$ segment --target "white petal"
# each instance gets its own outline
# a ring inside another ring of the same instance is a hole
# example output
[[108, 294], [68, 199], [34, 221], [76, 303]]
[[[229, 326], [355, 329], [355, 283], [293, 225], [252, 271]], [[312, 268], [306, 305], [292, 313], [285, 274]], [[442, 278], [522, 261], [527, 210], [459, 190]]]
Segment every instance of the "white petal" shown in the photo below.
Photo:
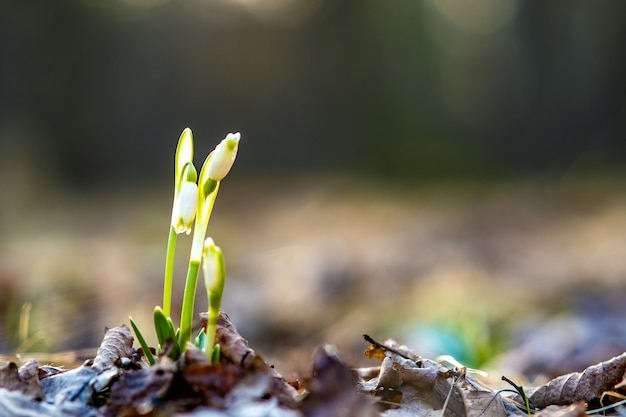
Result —
[[195, 218], [198, 198], [198, 186], [193, 182], [184, 182], [177, 200], [176, 208], [175, 227], [177, 235], [183, 232], [190, 234], [192, 225]]
[[210, 164], [208, 168], [208, 177], [215, 181], [221, 181], [229, 172], [235, 160], [241, 135], [238, 131], [237, 133], [229, 133], [224, 140], [221, 141], [214, 150]]

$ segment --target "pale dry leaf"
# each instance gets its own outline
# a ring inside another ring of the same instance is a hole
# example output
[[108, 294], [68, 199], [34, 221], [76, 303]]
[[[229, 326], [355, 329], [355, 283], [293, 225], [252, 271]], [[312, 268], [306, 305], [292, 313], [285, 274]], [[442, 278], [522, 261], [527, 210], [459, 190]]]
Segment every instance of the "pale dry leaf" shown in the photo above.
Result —
[[[217, 326], [215, 340], [220, 346], [222, 356], [226, 357], [233, 363], [241, 366], [245, 368], [251, 363], [256, 355], [255, 351], [248, 346], [248, 341], [239, 334], [236, 328], [226, 313], [220, 310]], [[204, 311], [200, 316], [202, 327], [206, 328], [208, 314]]]
[[560, 406], [552, 405], [545, 408], [540, 411], [533, 416], [538, 417], [586, 417], [586, 407], [583, 402], [578, 402], [572, 404], [568, 406]]
[[601, 396], [603, 392], [608, 390], [621, 381], [626, 370], [626, 352], [621, 355], [589, 367], [582, 372], [568, 374], [553, 379], [535, 390], [529, 397], [529, 401], [534, 408], [542, 408], [552, 405], [568, 405], [580, 401], [588, 402]]
[[12, 391], [16, 391], [36, 401], [40, 401], [45, 399], [45, 395], [39, 379], [38, 365], [36, 361], [31, 360], [18, 369], [15, 363], [11, 362], [7, 365], [0, 368], [0, 387]]
[[130, 330], [126, 325], [105, 329], [105, 335], [101, 344], [93, 361], [92, 367], [98, 371], [108, 369], [115, 365], [117, 361], [123, 358], [131, 358], [133, 354], [132, 347], [134, 339]]
[[465, 413], [467, 417], [504, 417], [506, 414], [502, 398], [499, 394], [473, 381], [471, 376], [463, 373], [459, 378], [455, 384], [455, 388], [463, 399], [463, 403], [465, 407]]

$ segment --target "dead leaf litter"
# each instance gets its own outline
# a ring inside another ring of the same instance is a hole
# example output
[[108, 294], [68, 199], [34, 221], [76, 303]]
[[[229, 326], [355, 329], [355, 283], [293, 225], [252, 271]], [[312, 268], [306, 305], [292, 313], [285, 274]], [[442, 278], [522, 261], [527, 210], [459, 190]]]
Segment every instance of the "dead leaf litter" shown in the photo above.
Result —
[[163, 354], [156, 365], [150, 367], [133, 346], [133, 337], [126, 325], [108, 329], [95, 357], [75, 369], [65, 370], [28, 361], [20, 367], [13, 361], [0, 368], [0, 415], [9, 417], [52, 416], [128, 417], [135, 416], [249, 417], [257, 416], [280, 417], [406, 417], [421, 416], [464, 417], [509, 417], [533, 414], [543, 417], [580, 417], [602, 407], [605, 415], [623, 415], [621, 409], [606, 407], [624, 396], [621, 385], [626, 367], [626, 353], [587, 368], [581, 372], [560, 376], [539, 387], [523, 387], [515, 385], [512, 389], [492, 389], [476, 377], [474, 370], [420, 357], [408, 348], [390, 339], [381, 344], [368, 336], [365, 356], [381, 361], [377, 367], [352, 368], [346, 364], [339, 351], [331, 345], [322, 346], [313, 354], [310, 376], [288, 381], [251, 348], [226, 315], [221, 313], [215, 340], [222, 346], [219, 364], [212, 364], [201, 351], [192, 346], [175, 362]]

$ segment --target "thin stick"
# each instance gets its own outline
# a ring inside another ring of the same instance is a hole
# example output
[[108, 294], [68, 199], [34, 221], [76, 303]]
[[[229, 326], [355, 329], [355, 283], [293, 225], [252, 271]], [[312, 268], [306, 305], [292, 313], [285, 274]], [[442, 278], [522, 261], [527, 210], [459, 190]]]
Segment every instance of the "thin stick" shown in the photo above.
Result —
[[375, 340], [365, 333], [363, 336], [365, 340], [366, 341], [382, 349], [398, 355], [404, 358], [409, 360], [416, 361], [416, 359], [405, 354], [393, 348], [387, 346]]

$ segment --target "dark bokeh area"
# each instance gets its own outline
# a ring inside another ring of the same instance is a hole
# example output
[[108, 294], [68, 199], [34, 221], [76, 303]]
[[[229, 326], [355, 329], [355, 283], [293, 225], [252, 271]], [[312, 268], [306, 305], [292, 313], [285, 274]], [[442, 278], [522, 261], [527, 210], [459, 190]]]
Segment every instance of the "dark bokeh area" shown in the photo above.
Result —
[[[362, 360], [362, 332], [407, 343], [424, 355], [448, 353], [473, 366], [496, 363], [529, 376], [575, 370], [626, 350], [626, 334], [614, 325], [625, 312], [620, 301], [626, 293], [626, 181], [626, 59], [624, 55], [626, 2], [618, 1], [425, 0], [421, 1], [303, 0], [39, 0], [3, 2], [0, 14], [0, 352], [76, 349], [97, 346], [104, 326], [126, 322], [130, 313], [149, 334], [153, 305], [159, 304], [176, 140], [185, 126], [194, 129], [196, 164], [229, 132], [241, 131], [242, 139], [235, 167], [223, 185], [208, 232], [225, 251], [229, 274], [223, 306], [253, 346], [285, 368], [302, 370], [316, 344], [333, 342], [354, 361]], [[188, 242], [179, 243], [174, 310], [179, 312]], [[27, 302], [31, 303], [29, 331], [18, 329]], [[200, 284], [197, 311], [207, 304]]]
[[6, 2], [1, 18], [0, 151], [3, 161], [20, 152], [46, 165], [48, 175], [56, 175], [71, 185], [117, 184], [120, 180], [139, 182], [167, 177], [160, 166], [171, 154], [171, 140], [187, 125], [203, 138], [218, 138], [232, 130], [241, 130], [248, 142], [239, 162], [240, 173], [314, 172], [325, 170], [406, 178], [442, 176], [494, 176], [560, 174], [582, 157], [592, 170], [616, 165], [626, 160], [625, 62], [623, 53], [626, 7], [621, 1], [565, 1], [533, 2], [485, 0], [478, 5], [461, 2], [408, 1], [382, 2], [303, 0], [166, 1], [162, 0]]

